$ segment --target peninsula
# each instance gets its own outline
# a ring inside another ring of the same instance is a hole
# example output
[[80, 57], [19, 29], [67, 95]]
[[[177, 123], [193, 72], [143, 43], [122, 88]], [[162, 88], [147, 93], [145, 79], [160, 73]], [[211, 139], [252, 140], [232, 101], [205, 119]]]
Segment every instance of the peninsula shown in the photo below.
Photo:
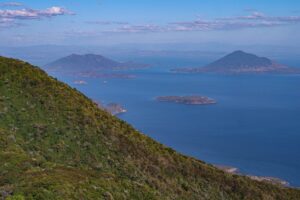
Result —
[[196, 105], [200, 105], [215, 104], [216, 102], [215, 100], [205, 96], [160, 96], [156, 98], [157, 101], [164, 102], [172, 102], [181, 104]]

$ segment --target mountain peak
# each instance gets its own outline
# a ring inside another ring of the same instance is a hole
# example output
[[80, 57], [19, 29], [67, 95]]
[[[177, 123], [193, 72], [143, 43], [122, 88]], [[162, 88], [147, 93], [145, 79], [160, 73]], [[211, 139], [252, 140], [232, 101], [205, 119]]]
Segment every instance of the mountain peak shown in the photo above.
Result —
[[82, 54], [84, 55], [76, 54], [72, 54], [68, 56], [59, 59], [53, 62], [48, 64], [44, 67], [51, 70], [68, 71], [76, 72], [81, 71], [95, 71], [106, 70], [119, 69], [140, 68], [144, 67], [147, 65], [132, 62], [130, 63], [123, 63], [115, 61], [109, 58], [103, 57], [105, 56], [89, 53], [87, 54]]
[[235, 51], [225, 56], [224, 58], [229, 57], [237, 57], [235, 58], [239, 57], [253, 59], [257, 59], [261, 58], [266, 59], [270, 60], [269, 59], [264, 57], [260, 57], [254, 54], [245, 52], [246, 51], [238, 50], [236, 51]]
[[279, 73], [296, 74], [300, 74], [300, 70], [296, 68], [288, 67], [284, 65], [279, 64], [265, 57], [260, 57], [254, 54], [248, 53], [241, 50], [238, 50], [228, 54], [212, 63], [207, 65], [203, 67], [193, 68], [188, 68], [176, 69], [173, 71], [180, 72], [205, 73], [205, 72], [214, 73], [227, 73], [231, 74], [250, 73]]
[[249, 54], [241, 50], [237, 50], [231, 53], [232, 54]]
[[89, 57], [93, 57], [102, 58], [106, 58], [104, 56], [96, 54], [88, 53], [89, 54], [80, 55], [78, 56]]
[[81, 54], [83, 55], [79, 54], [76, 54], [74, 53], [68, 56], [65, 57], [78, 58], [99, 58], [108, 59], [104, 57], [105, 56], [90, 53], [86, 54]]
[[77, 71], [98, 70], [109, 69], [114, 67], [118, 67], [122, 64], [118, 62], [105, 57], [101, 55], [91, 54], [86, 54], [82, 55], [78, 54], [71, 54], [71, 55], [61, 58], [53, 62], [46, 65], [46, 68], [53, 70], [70, 71], [76, 72]]
[[227, 55], [253, 55], [255, 54], [251, 54], [241, 50], [237, 50], [235, 51], [234, 51], [231, 53]]
[[256, 71], [262, 69], [260, 70], [270, 69], [277, 66], [273, 61], [265, 57], [260, 57], [254, 54], [247, 53], [241, 50], [238, 50], [233, 52], [206, 66], [206, 68], [211, 70], [226, 71], [230, 70], [233, 71]]

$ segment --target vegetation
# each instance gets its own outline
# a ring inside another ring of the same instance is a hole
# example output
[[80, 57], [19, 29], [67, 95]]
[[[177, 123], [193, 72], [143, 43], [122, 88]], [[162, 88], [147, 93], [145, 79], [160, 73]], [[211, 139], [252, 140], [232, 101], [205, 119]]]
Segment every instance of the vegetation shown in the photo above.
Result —
[[231, 199], [300, 199], [300, 190], [291, 189], [252, 180], [246, 177], [228, 174], [200, 161], [180, 154], [158, 143], [137, 131], [125, 122], [98, 108], [96, 104], [82, 94], [66, 85], [50, 77], [40, 69], [22, 61], [0, 57], [0, 199], [16, 200], [31, 199], [123, 199]]

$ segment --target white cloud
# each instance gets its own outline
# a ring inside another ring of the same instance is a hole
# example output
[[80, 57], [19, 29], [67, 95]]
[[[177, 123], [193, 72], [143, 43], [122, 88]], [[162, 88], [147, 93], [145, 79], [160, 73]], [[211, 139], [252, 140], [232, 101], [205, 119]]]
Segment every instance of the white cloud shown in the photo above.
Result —
[[[74, 13], [69, 11], [64, 8], [56, 6], [55, 6], [42, 10], [37, 10], [28, 8], [18, 9], [0, 9], [0, 27], [12, 27], [21, 24], [17, 21], [24, 20], [37, 20], [45, 18], [49, 18], [62, 15], [73, 15]], [[12, 2], [9, 4], [14, 5], [18, 5], [15, 3], [13, 4]]]
[[40, 19], [46, 17], [51, 17], [61, 15], [66, 15], [73, 14], [73, 13], [61, 7], [53, 6], [55, 7], [51, 7], [44, 10], [25, 9], [13, 10], [0, 10], [0, 18], [13, 19], [20, 19], [24, 20], [29, 19]]

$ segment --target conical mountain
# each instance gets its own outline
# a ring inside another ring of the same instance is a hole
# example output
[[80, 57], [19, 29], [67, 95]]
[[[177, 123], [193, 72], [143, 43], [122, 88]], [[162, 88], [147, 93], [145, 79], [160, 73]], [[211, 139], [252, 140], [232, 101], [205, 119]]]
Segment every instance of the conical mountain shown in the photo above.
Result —
[[86, 54], [82, 55], [76, 54], [71, 54], [71, 55], [61, 58], [46, 65], [45, 64], [45, 68], [49, 70], [62, 71], [72, 72], [87, 71], [94, 71], [109, 70], [120, 69], [141, 68], [145, 67], [148, 65], [138, 63], [130, 62], [126, 62], [124, 63], [115, 61], [111, 59], [105, 57], [101, 55], [93, 54]]
[[239, 69], [246, 68], [265, 67], [270, 67], [274, 66], [274, 62], [269, 59], [264, 57], [259, 57], [253, 54], [248, 53], [241, 51], [236, 51], [234, 52], [229, 54], [210, 64], [206, 67], [217, 69], [224, 69], [222, 70], [231, 69]]
[[243, 51], [239, 50], [231, 53], [203, 67], [189, 68], [183, 68], [173, 69], [172, 71], [176, 72], [199, 73], [203, 73], [207, 72], [212, 73], [238, 74], [246, 74], [248, 73], [253, 74], [272, 73], [295, 74], [300, 74], [300, 68], [287, 67], [287, 66], [277, 63], [265, 57], [260, 57], [254, 54], [247, 53]]

